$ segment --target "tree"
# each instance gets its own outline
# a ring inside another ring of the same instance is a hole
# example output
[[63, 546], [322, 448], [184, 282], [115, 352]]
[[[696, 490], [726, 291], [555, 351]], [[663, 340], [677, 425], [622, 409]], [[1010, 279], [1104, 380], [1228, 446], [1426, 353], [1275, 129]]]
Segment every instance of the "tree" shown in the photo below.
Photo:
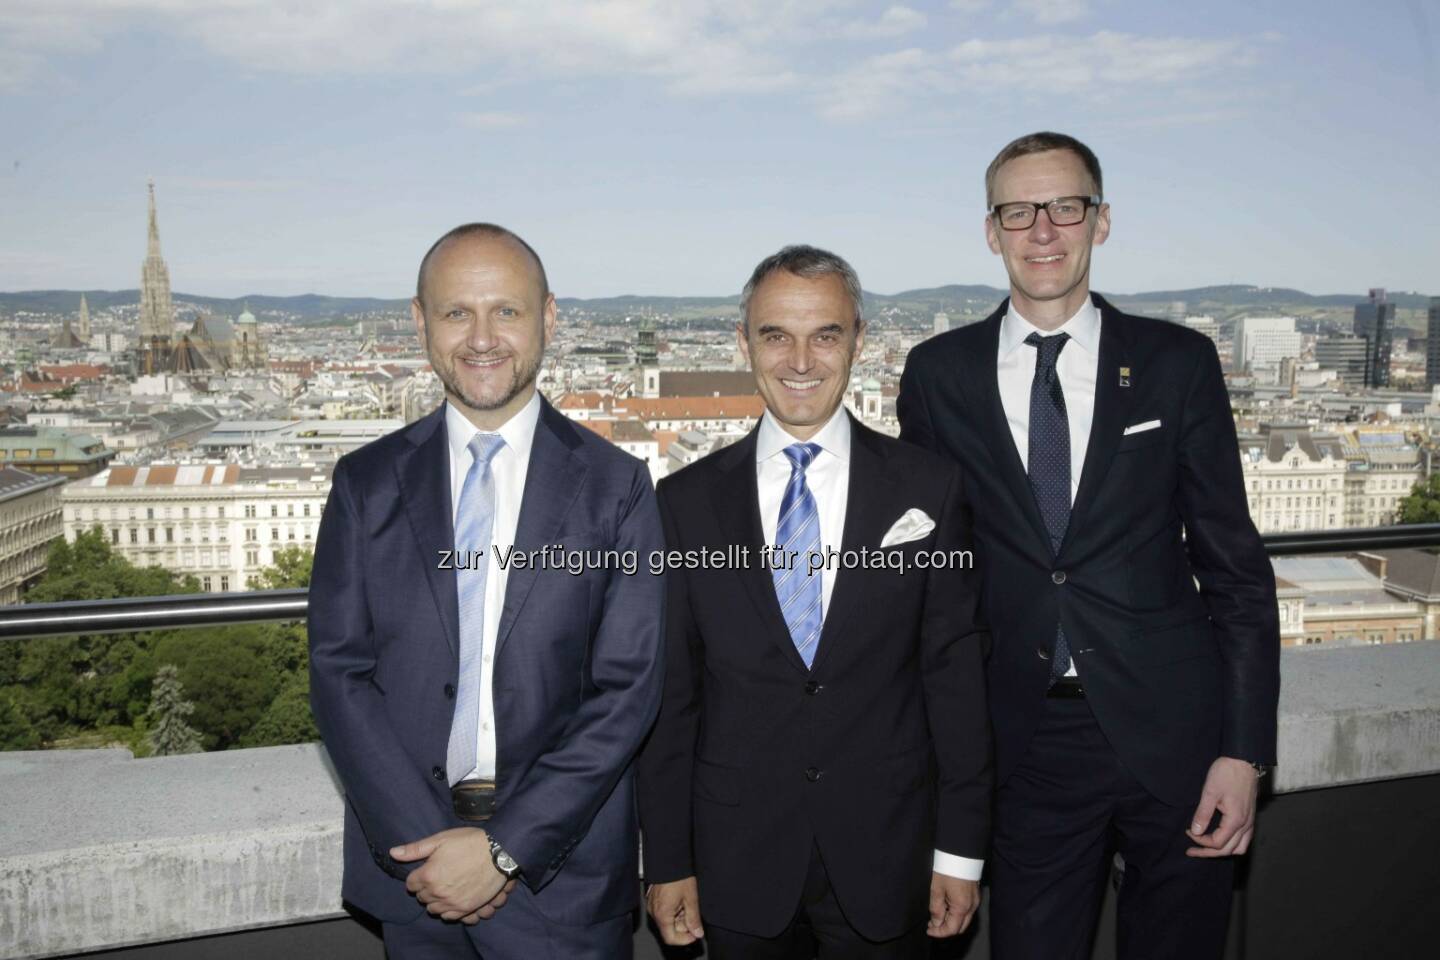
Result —
[[1401, 499], [1397, 508], [1396, 519], [1400, 524], [1440, 523], [1440, 473], [1435, 473], [1421, 483], [1415, 485], [1410, 494]]
[[194, 705], [183, 698], [183, 686], [178, 676], [177, 668], [172, 664], [165, 664], [156, 672], [151, 701], [147, 717], [151, 726], [148, 738], [154, 756], [161, 756], [201, 752], [200, 735], [185, 720], [195, 709]]
[[258, 574], [256, 586], [262, 589], [307, 589], [310, 582], [313, 559], [313, 554], [310, 549], [298, 546], [291, 546], [275, 552], [273, 565], [264, 569]]
[[281, 680], [268, 662], [264, 630], [258, 625], [239, 625], [200, 631], [177, 631], [157, 641], [154, 651], [154, 662], [176, 664], [180, 678], [194, 703], [193, 725], [200, 731], [206, 749], [227, 749], [238, 744], [251, 730], [275, 697]]

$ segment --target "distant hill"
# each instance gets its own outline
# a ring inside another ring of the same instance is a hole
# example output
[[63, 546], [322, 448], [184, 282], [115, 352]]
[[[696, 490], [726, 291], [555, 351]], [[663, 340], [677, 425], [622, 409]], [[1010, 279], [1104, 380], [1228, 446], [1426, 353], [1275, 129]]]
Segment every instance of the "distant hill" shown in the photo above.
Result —
[[[1144, 313], [1162, 311], [1173, 301], [1184, 301], [1191, 313], [1298, 308], [1347, 308], [1365, 299], [1366, 293], [1314, 295], [1294, 289], [1240, 285], [1227, 285], [1180, 290], [1152, 291], [1133, 294], [1107, 294], [1118, 306]], [[313, 294], [280, 297], [258, 294], [235, 298], [220, 298], [177, 292], [172, 295], [175, 302], [193, 304], [219, 315], [236, 316], [248, 305], [256, 313], [280, 313], [299, 317], [302, 322], [316, 322], [374, 312], [402, 312], [408, 309], [408, 299], [335, 297]], [[869, 311], [892, 309], [921, 313], [940, 311], [968, 314], [987, 311], [1007, 295], [1003, 289], [982, 285], [948, 285], [889, 294], [864, 293]], [[601, 314], [637, 314], [646, 310], [673, 315], [682, 313], [729, 312], [738, 305], [738, 295], [719, 297], [652, 296], [630, 295], [604, 298], [560, 298], [561, 309], [578, 309]], [[77, 310], [81, 291], [44, 290], [0, 293], [0, 314], [27, 312], [61, 314]], [[92, 311], [138, 304], [138, 289], [115, 291], [83, 290]], [[1425, 310], [1429, 297], [1411, 292], [1390, 292], [1390, 300], [1403, 310]]]

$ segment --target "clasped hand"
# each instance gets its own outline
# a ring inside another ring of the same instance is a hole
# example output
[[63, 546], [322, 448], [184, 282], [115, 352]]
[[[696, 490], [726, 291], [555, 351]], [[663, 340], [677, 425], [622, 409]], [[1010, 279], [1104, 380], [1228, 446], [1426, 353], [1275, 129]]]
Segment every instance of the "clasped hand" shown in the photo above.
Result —
[[423, 865], [410, 873], [406, 881], [406, 889], [433, 915], [448, 921], [458, 920], [471, 925], [493, 916], [504, 904], [516, 881], [507, 879], [494, 865], [486, 832], [477, 828], [454, 828], [392, 848], [390, 854], [394, 860], [402, 862], [426, 861]]

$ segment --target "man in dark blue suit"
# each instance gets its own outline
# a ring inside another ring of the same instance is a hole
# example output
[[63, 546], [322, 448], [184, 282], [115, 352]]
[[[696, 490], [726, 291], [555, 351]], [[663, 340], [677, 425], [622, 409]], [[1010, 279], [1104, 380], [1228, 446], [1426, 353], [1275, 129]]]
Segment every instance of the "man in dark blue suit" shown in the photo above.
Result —
[[1248, 512], [1233, 421], [1215, 345], [1186, 327], [1123, 314], [1089, 289], [1090, 252], [1111, 230], [1099, 162], [1085, 144], [1063, 134], [1037, 133], [1005, 146], [987, 170], [987, 240], [1010, 274], [1010, 298], [986, 320], [930, 339], [909, 353], [897, 405], [902, 438], [964, 463], [993, 646], [987, 669], [998, 785], [991, 862], [991, 940], [996, 960], [1088, 959], [1110, 853], [1118, 847], [1126, 863], [1119, 905], [1119, 957], [1213, 960], [1223, 952], [1235, 855], [1245, 854], [1253, 834], [1258, 779], [1275, 760], [1279, 635], [1273, 571]]
[[521, 238], [494, 224], [467, 224], [441, 237], [422, 260], [412, 314], [433, 368], [445, 386], [446, 404], [428, 416], [340, 459], [318, 537], [309, 608], [312, 710], [346, 795], [344, 899], [381, 920], [390, 958], [483, 956], [487, 960], [628, 957], [639, 884], [631, 761], [658, 708], [663, 581], [658, 575], [626, 575], [664, 543], [646, 466], [558, 414], [535, 390], [535, 377], [557, 316], [541, 260]]

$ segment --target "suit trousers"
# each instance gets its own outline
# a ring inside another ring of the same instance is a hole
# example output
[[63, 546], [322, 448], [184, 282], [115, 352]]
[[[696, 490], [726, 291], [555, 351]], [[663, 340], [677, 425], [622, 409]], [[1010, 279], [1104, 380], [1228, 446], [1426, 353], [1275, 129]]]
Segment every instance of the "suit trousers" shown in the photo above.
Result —
[[[928, 939], [924, 923], [898, 938], [878, 943], [864, 938], [846, 920], [832, 889], [818, 845], [813, 847], [801, 901], [789, 926], [776, 937], [766, 938], [705, 924], [706, 960], [924, 960], [928, 955]], [[701, 911], [703, 920], [703, 888], [701, 894]]]
[[406, 924], [384, 923], [382, 927], [387, 960], [576, 960], [630, 960], [633, 954], [633, 914], [628, 914], [588, 926], [567, 926], [552, 921], [539, 911], [529, 890], [520, 882], [499, 911], [491, 918], [470, 926], [457, 922], [447, 922], [425, 913]]
[[1121, 763], [1102, 732], [1086, 700], [1046, 698], [1044, 718], [1018, 767], [997, 790], [991, 873], [990, 931], [993, 960], [1090, 960], [1103, 887], [1114, 849], [1122, 854], [1125, 866], [1119, 897], [1117, 946], [1119, 960], [1218, 960], [1223, 954], [1232, 894], [1234, 864], [1232, 858], [1190, 858], [1184, 852], [1193, 845], [1185, 833], [1195, 808], [1169, 806], [1147, 793]]

